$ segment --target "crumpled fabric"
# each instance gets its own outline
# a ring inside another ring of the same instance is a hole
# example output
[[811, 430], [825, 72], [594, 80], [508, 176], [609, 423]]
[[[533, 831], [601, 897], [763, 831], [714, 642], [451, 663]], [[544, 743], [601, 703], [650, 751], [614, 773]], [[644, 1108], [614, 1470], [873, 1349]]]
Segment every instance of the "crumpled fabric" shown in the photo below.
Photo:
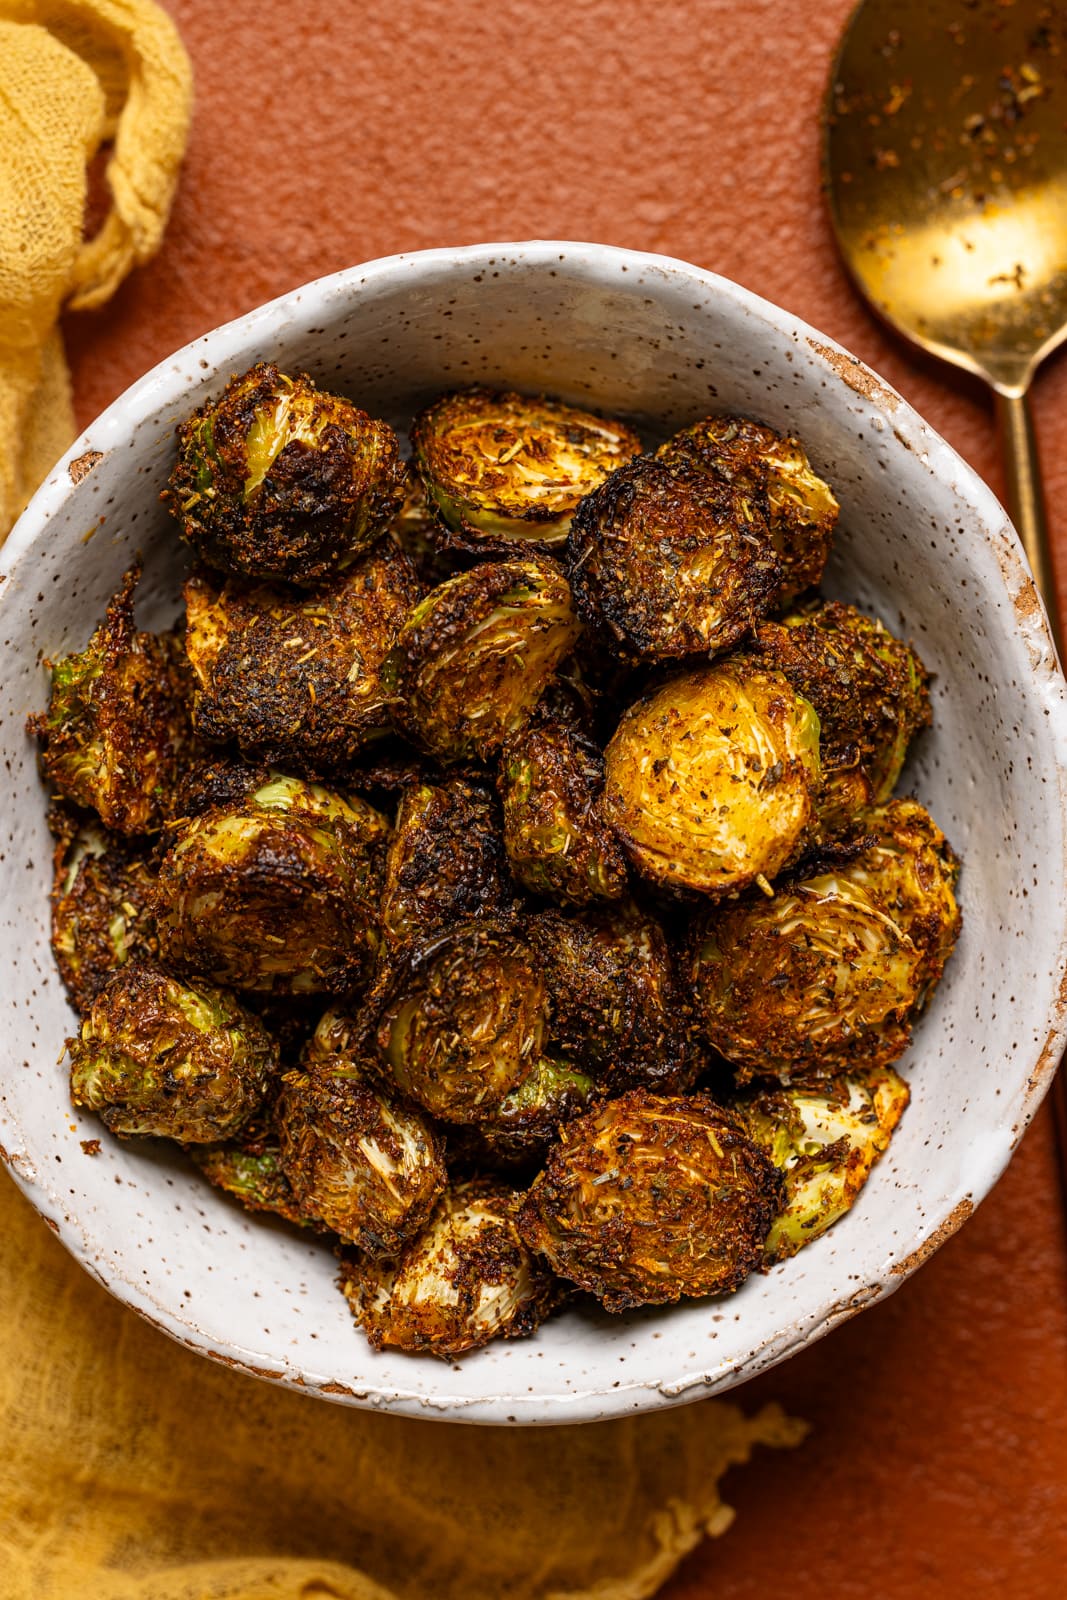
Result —
[[[57, 324], [61, 309], [93, 308], [108, 299], [128, 272], [157, 252], [166, 225], [185, 148], [192, 106], [192, 71], [173, 22], [152, 0], [0, 0], [0, 531], [1, 541], [38, 484], [76, 436], [69, 377]], [[88, 164], [105, 144], [110, 147], [105, 173], [111, 204], [97, 232], [83, 240]]]

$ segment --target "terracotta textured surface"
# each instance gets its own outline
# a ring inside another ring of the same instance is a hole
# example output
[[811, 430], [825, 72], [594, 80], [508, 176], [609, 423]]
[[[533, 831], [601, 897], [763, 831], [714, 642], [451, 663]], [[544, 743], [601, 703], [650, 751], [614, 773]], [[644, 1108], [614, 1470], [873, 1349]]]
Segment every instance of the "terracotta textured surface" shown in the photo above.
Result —
[[[818, 105], [849, 0], [749, 0], [742, 6], [723, 0], [407, 0], [402, 8], [380, 3], [170, 0], [197, 69], [198, 107], [185, 175], [162, 258], [133, 278], [105, 311], [67, 321], [76, 397], [84, 423], [154, 362], [197, 333], [309, 278], [383, 253], [440, 244], [537, 236], [596, 240], [671, 253], [724, 273], [804, 316], [883, 372], [999, 491], [1002, 484], [989, 409], [979, 388], [915, 358], [876, 325], [855, 298], [836, 260], [819, 194]], [[746, 1400], [777, 1398], [815, 1423], [803, 1452], [767, 1458], [726, 1485], [741, 1514], [734, 1530], [694, 1556], [666, 1591], [671, 1600], [760, 1600], [787, 1584], [791, 1600], [1058, 1598], [1067, 1564], [1067, 1259], [1049, 1119], [1042, 1113], [1001, 1184], [968, 1226], [895, 1298], [750, 1387]], [[1036, 401], [1063, 600], [1067, 605], [1067, 362], [1042, 375]]]

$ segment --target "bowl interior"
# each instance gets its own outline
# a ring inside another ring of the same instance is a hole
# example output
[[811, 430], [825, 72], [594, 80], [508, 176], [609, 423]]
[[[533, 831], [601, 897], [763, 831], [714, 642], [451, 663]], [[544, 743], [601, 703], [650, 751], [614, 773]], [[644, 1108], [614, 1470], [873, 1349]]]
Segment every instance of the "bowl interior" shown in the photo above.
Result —
[[[590, 246], [540, 244], [432, 252], [375, 263], [314, 284], [194, 343], [147, 376], [92, 427], [42, 489], [3, 553], [0, 597], [6, 657], [0, 727], [11, 783], [3, 843], [0, 933], [8, 978], [1, 1133], [12, 1172], [72, 1249], [109, 1287], [178, 1338], [258, 1372], [339, 1399], [476, 1421], [573, 1421], [692, 1398], [739, 1382], [895, 1287], [993, 1184], [1038, 1100], [1060, 1044], [1060, 975], [1064, 942], [1063, 699], [1039, 609], [1001, 509], [964, 464], [871, 374], [801, 323], [714, 276], [662, 259]], [[901, 788], [923, 800], [963, 856], [964, 931], [956, 956], [903, 1064], [914, 1102], [849, 1218], [812, 1246], [727, 1299], [616, 1317], [578, 1308], [549, 1323], [534, 1340], [493, 1346], [454, 1365], [371, 1351], [349, 1319], [329, 1249], [269, 1220], [253, 1218], [199, 1181], [176, 1152], [115, 1141], [69, 1105], [61, 1044], [74, 1025], [48, 950], [49, 839], [26, 715], [46, 702], [44, 658], [82, 646], [136, 549], [147, 557], [140, 616], [147, 626], [171, 622], [187, 556], [157, 498], [172, 457], [174, 424], [240, 369], [262, 357], [303, 369], [404, 428], [417, 406], [442, 389], [476, 381], [544, 391], [635, 419], [651, 440], [712, 410], [737, 410], [798, 433], [842, 502], [841, 526], [827, 589], [875, 611], [914, 642], [934, 675], [935, 728], [915, 748]]]

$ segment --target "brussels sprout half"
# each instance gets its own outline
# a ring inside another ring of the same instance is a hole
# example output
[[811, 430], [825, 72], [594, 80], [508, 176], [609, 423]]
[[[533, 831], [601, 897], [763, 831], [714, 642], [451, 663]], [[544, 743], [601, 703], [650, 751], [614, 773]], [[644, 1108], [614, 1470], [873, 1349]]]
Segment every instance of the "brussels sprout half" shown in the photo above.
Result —
[[813, 834], [820, 777], [818, 717], [782, 675], [735, 659], [673, 679], [626, 711], [607, 748], [603, 813], [622, 840], [636, 869], [644, 876], [670, 888], [697, 890], [714, 897], [733, 895], [753, 882], [765, 886], [795, 858]]
[[597, 1296], [609, 1311], [733, 1291], [762, 1260], [764, 1242], [782, 1201], [782, 1182], [772, 1162], [745, 1133], [740, 1119], [705, 1095], [662, 1097], [636, 1089], [560, 1129], [560, 1141], [519, 1209], [518, 1228], [529, 1247], [543, 1254], [557, 1273]]
[[230, 382], [220, 399], [205, 404], [178, 428], [178, 458], [162, 498], [178, 520], [183, 537], [204, 561], [222, 572], [311, 584], [345, 568], [384, 533], [403, 496], [403, 472], [394, 431], [345, 398], [319, 391], [307, 375], [288, 377], [270, 363], [260, 363]]
[[107, 981], [134, 955], [154, 956], [158, 950], [150, 911], [154, 880], [147, 862], [131, 850], [128, 840], [109, 834], [93, 820], [80, 822], [72, 813], [54, 811], [49, 822], [57, 836], [54, 858], [51, 942], [59, 973], [74, 1006], [84, 1016]]
[[819, 601], [782, 619], [780, 623], [763, 622], [757, 629], [754, 652], [762, 664], [783, 674], [815, 708], [821, 723], [821, 750], [828, 777], [858, 766], [870, 781], [872, 801], [887, 801], [899, 778], [912, 737], [931, 722], [928, 675], [917, 654], [876, 620], [843, 603]]
[[655, 457], [673, 468], [695, 469], [731, 486], [740, 494], [766, 505], [770, 540], [781, 562], [782, 580], [774, 602], [783, 606], [803, 590], [819, 582], [829, 554], [839, 506], [829, 486], [812, 469], [803, 445], [793, 436], [781, 436], [763, 424], [735, 416], [711, 416], [684, 429], [660, 446]]
[[577, 905], [621, 898], [627, 891], [626, 861], [618, 841], [599, 814], [604, 771], [603, 758], [591, 741], [558, 723], [540, 718], [510, 738], [502, 755], [497, 783], [503, 806], [505, 847], [513, 876], [527, 891]]
[[504, 1098], [489, 1119], [474, 1125], [457, 1126], [449, 1130], [448, 1152], [466, 1165], [513, 1171], [536, 1169], [546, 1157], [561, 1125], [584, 1113], [597, 1095], [593, 1078], [565, 1061], [545, 1057], [536, 1062], [518, 1088]]
[[52, 683], [48, 711], [28, 718], [27, 729], [42, 742], [41, 765], [46, 781], [55, 792], [77, 805], [96, 812], [107, 828], [129, 836], [156, 832], [161, 828], [180, 762], [188, 755], [191, 744], [183, 666], [174, 638], [135, 631], [132, 600], [142, 572], [138, 563], [125, 574], [121, 587], [108, 604], [106, 617], [82, 652], [64, 657], [51, 665]]
[[651, 457], [642, 457], [617, 471], [578, 507], [568, 543], [568, 572], [581, 618], [604, 628], [627, 652], [647, 661], [716, 654], [731, 647], [770, 609], [780, 583], [781, 567], [770, 541], [766, 519], [757, 499], [699, 473], [673, 469]]
[[619, 466], [641, 452], [640, 439], [624, 425], [554, 401], [474, 388], [441, 397], [417, 417], [410, 432], [416, 465], [442, 521], [440, 539], [446, 546], [480, 555], [495, 549], [502, 554], [530, 551], [549, 552], [565, 543], [577, 504]]
[[765, 1240], [764, 1253], [767, 1263], [785, 1259], [819, 1236], [851, 1208], [877, 1159], [884, 1151], [909, 1099], [909, 1089], [892, 1067], [856, 1072], [819, 1088], [792, 1087], [756, 1088], [738, 1097], [733, 1105], [753, 1141], [764, 1150], [784, 1177], [785, 1201]]
[[247, 759], [272, 761], [311, 775], [350, 768], [365, 745], [383, 737], [391, 727], [389, 699], [381, 680], [381, 666], [421, 591], [408, 559], [387, 540], [354, 562], [342, 575], [303, 593], [270, 585], [218, 580], [204, 569], [186, 581], [187, 652], [196, 680], [194, 724], [199, 735], [218, 744], [233, 740]]
[[349, 993], [365, 983], [379, 941], [374, 903], [389, 829], [384, 817], [354, 795], [345, 800], [319, 786], [276, 775], [242, 804], [216, 807], [192, 819], [179, 830], [159, 869], [156, 909], [162, 959], [183, 971], [207, 974], [232, 988], [280, 994]]
[[455, 776], [436, 782], [420, 782], [403, 791], [388, 852], [380, 908], [383, 931], [392, 946], [406, 945], [457, 921], [502, 912], [511, 898], [499, 811], [491, 790], [477, 781]]
[[385, 663], [384, 679], [395, 698], [394, 717], [398, 726], [415, 743], [444, 762], [492, 758], [508, 736], [524, 725], [558, 666], [571, 649], [580, 630], [565, 577], [557, 565], [545, 559], [483, 564], [442, 584], [416, 606]]
[[190, 1146], [187, 1152], [197, 1168], [210, 1184], [235, 1198], [249, 1211], [276, 1215], [300, 1227], [322, 1229], [322, 1224], [304, 1214], [281, 1167], [278, 1136], [272, 1108], [256, 1113], [232, 1141], [216, 1144]]
[[121, 969], [93, 1003], [78, 1038], [67, 1041], [71, 1059], [71, 1097], [74, 1105], [96, 1111], [107, 1128], [116, 1134], [165, 1136], [186, 1143], [210, 1143], [232, 1137], [261, 1105], [278, 1064], [278, 1048], [257, 1018], [226, 992], [198, 981], [181, 983], [150, 962], [137, 958]]
[[898, 801], [862, 814], [866, 848], [855, 859], [780, 886], [772, 899], [751, 899], [710, 913], [694, 934], [691, 973], [698, 1013], [710, 1043], [738, 1068], [738, 1078], [769, 1077], [809, 1082], [862, 1067], [883, 1068], [902, 1054], [910, 1039], [911, 1024], [941, 974], [958, 932], [960, 919], [952, 888], [958, 869], [941, 832], [914, 801]]
[[523, 1337], [532, 1334], [559, 1301], [561, 1290], [546, 1267], [525, 1245], [514, 1223], [517, 1196], [498, 1182], [484, 1178], [454, 1185], [441, 1197], [424, 1231], [409, 1243], [395, 1262], [374, 1261], [347, 1251], [341, 1254], [341, 1288], [371, 1345], [453, 1357], [484, 1346], [493, 1339]]
[[462, 1123], [491, 1119], [504, 1098], [519, 1087], [542, 1054], [547, 1016], [547, 996], [536, 956], [525, 938], [510, 923], [487, 920], [464, 923], [425, 942], [403, 956], [391, 978], [378, 1023], [378, 1047], [400, 1091], [444, 1121]]
[[345, 1240], [376, 1256], [394, 1256], [423, 1225], [447, 1180], [438, 1142], [425, 1118], [382, 1093], [363, 1066], [344, 1054], [330, 1059], [319, 1050], [312, 1071], [285, 1073], [275, 1113], [280, 1163], [302, 1213], [319, 1220]]

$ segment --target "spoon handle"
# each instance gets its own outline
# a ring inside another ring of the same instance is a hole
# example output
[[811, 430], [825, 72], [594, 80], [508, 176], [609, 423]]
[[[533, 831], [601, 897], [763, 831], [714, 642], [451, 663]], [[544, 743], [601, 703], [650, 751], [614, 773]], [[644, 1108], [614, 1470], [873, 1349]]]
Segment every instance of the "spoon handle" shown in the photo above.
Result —
[[[1062, 662], [1063, 649], [1054, 577], [1052, 569], [1039, 460], [1028, 391], [1007, 391], [997, 388], [995, 392], [997, 419], [1006, 478], [1008, 509], [1022, 542], [1038, 590], [1045, 604], [1051, 631]], [[1049, 1098], [1055, 1125], [1061, 1180], [1067, 1198], [1067, 1069], [1062, 1061], [1051, 1085]]]
[[996, 408], [1006, 480], [1008, 510], [1020, 537], [1039, 593], [1045, 605], [1053, 638], [1062, 662], [1064, 654], [1050, 551], [1038, 451], [1028, 390], [1015, 390], [995, 388]]

